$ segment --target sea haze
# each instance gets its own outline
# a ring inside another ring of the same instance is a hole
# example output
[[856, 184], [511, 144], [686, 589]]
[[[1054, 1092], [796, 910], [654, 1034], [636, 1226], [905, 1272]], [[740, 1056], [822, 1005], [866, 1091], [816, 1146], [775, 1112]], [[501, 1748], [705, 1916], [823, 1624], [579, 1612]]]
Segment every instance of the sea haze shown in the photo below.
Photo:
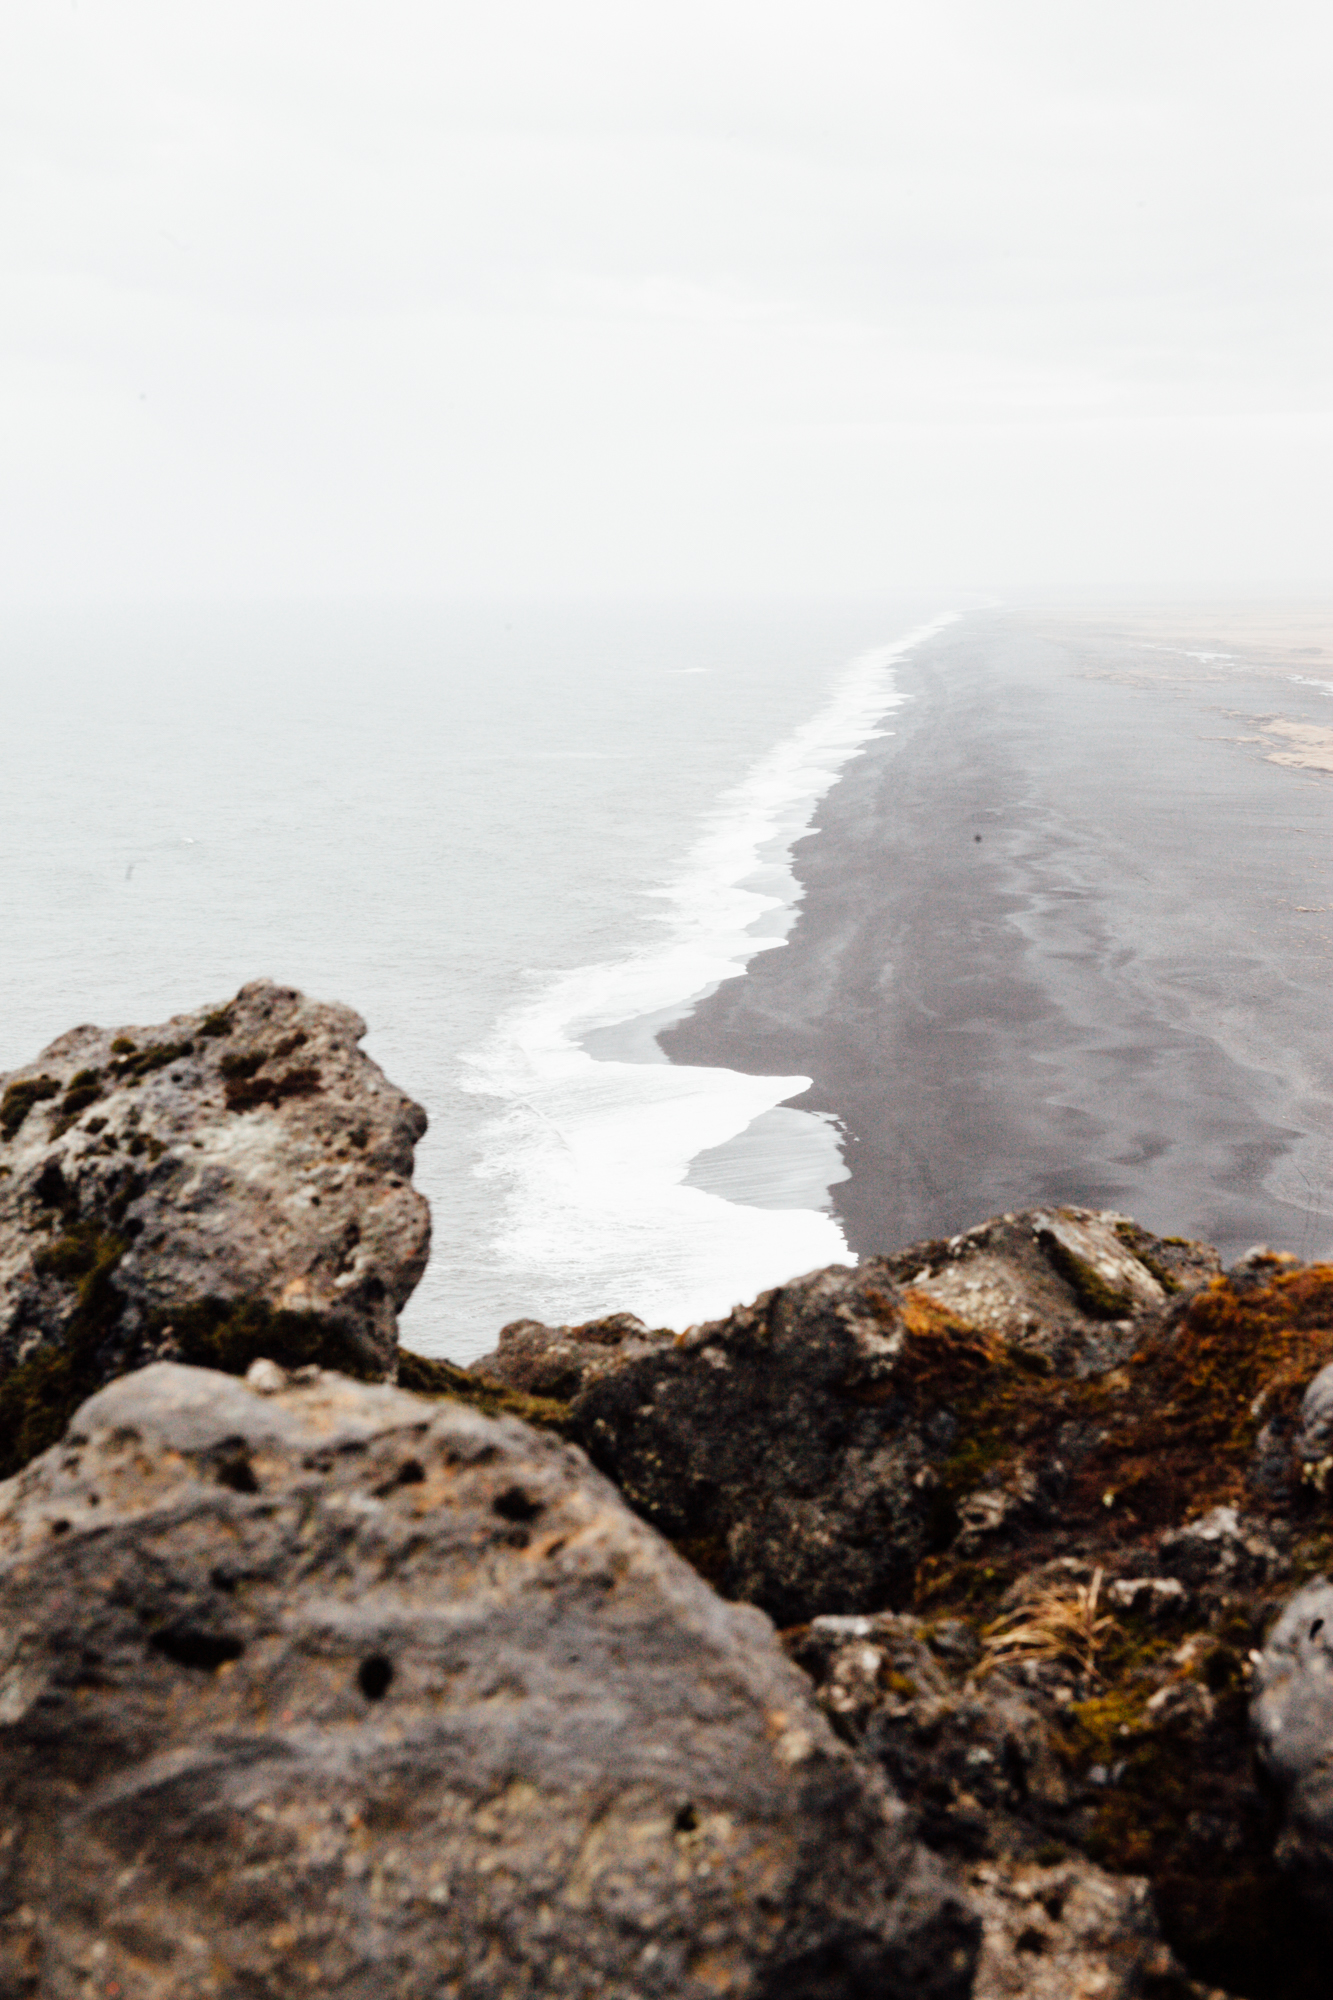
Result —
[[2, 648], [6, 694], [0, 829], [7, 941], [0, 976], [0, 1069], [16, 1067], [77, 1022], [150, 1024], [266, 975], [356, 1007], [369, 1021], [368, 1049], [431, 1115], [417, 1170], [435, 1219], [432, 1264], [403, 1321], [408, 1344], [467, 1359], [517, 1314], [564, 1319], [624, 1308], [678, 1326], [814, 1264], [849, 1256], [826, 1190], [844, 1172], [834, 1122], [793, 1108], [809, 1079], [667, 1065], [652, 1032], [786, 935], [796, 891], [786, 857], [845, 760], [893, 719], [895, 644], [949, 609], [943, 602], [878, 601], [812, 606], [186, 606], [10, 614]]

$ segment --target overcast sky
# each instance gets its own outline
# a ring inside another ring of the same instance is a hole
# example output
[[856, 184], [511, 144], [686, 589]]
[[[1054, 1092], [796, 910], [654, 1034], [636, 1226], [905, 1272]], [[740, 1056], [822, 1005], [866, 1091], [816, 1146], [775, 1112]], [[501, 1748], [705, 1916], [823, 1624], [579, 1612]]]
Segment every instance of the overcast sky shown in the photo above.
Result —
[[1186, 585], [1321, 590], [1331, 576], [1333, 13], [1324, 0], [652, 0], [5, 0], [0, 74], [0, 595], [789, 591]]

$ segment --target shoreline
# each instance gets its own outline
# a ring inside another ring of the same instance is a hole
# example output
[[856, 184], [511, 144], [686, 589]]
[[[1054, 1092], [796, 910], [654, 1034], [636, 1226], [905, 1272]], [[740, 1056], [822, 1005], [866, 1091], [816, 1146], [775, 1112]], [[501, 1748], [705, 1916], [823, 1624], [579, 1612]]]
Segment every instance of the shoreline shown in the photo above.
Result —
[[831, 1121], [789, 1106], [808, 1083], [806, 1073], [669, 1064], [658, 1041], [704, 995], [783, 944], [800, 893], [788, 859], [836, 777], [899, 705], [896, 671], [913, 648], [947, 627], [956, 614], [943, 613], [850, 658], [820, 706], [777, 740], [713, 803], [679, 869], [655, 892], [667, 907], [663, 933], [644, 946], [564, 972], [503, 1014], [468, 1056], [464, 1090], [495, 1098], [500, 1107], [484, 1129], [492, 1145], [486, 1174], [503, 1184], [494, 1252], [531, 1310], [561, 1324], [626, 1309], [654, 1324], [698, 1322], [730, 1309], [737, 1298], [787, 1279], [794, 1267], [852, 1261], [827, 1191], [843, 1170]]
[[803, 895], [786, 948], [761, 954], [659, 1038], [670, 1062], [814, 1078], [789, 1107], [839, 1120], [850, 1177], [832, 1188], [832, 1208], [856, 1256], [958, 1231], [983, 1216], [1044, 1201], [1123, 1209], [1160, 1233], [1201, 1236], [1233, 1256], [1263, 1238], [1308, 1256], [1333, 1240], [1333, 1078], [1323, 997], [1333, 960], [1333, 915], [1327, 914], [1327, 775], [1287, 759], [1294, 739], [1272, 724], [1326, 725], [1328, 697], [1312, 649], [1250, 640], [1222, 656], [1206, 619], [1207, 644], [1139, 617], [1137, 628], [1010, 613], [975, 614], [902, 660], [893, 735], [874, 739], [847, 764], [792, 857]]

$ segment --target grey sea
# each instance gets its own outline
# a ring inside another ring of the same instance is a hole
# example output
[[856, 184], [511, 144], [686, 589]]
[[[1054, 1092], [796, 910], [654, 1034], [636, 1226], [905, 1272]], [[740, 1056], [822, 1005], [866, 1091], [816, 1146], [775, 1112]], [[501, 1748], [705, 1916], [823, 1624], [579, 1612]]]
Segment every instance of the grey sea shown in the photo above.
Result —
[[[355, 1006], [369, 1022], [368, 1050], [430, 1113], [417, 1171], [435, 1221], [431, 1266], [403, 1321], [406, 1341], [466, 1359], [518, 1313], [569, 1319], [624, 1306], [658, 1322], [695, 1320], [806, 1265], [849, 1256], [827, 1190], [843, 1169], [833, 1123], [785, 1106], [809, 1081], [669, 1067], [648, 1031], [590, 1053], [628, 1017], [665, 1021], [786, 933], [796, 889], [786, 861], [815, 804], [896, 699], [890, 650], [947, 606], [889, 599], [839, 605], [127, 605], [7, 614], [0, 651], [4, 687], [0, 851], [5, 936], [0, 971], [0, 1070], [18, 1065], [77, 1022], [150, 1024], [264, 975]], [[718, 1187], [688, 1185], [691, 1159], [749, 1133], [749, 1170], [723, 1166]]]

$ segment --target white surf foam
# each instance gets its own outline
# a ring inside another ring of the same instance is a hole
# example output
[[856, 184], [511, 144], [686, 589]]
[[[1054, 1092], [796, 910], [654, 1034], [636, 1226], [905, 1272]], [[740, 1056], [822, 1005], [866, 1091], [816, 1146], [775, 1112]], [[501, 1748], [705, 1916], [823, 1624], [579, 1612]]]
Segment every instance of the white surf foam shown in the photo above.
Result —
[[877, 733], [876, 723], [902, 700], [893, 681], [894, 661], [954, 620], [951, 612], [852, 662], [826, 705], [755, 764], [743, 780], [719, 800], [677, 879], [663, 887], [666, 935], [660, 945], [549, 978], [538, 994], [505, 1012], [483, 1044], [466, 1054], [462, 1087], [503, 1101], [484, 1133], [485, 1163], [476, 1171], [499, 1184], [502, 1218], [492, 1254], [513, 1276], [533, 1315], [564, 1323], [627, 1308], [654, 1324], [681, 1325], [725, 1312], [738, 1300], [801, 1271], [850, 1257], [838, 1223], [821, 1210], [745, 1207], [683, 1182], [695, 1155], [727, 1143], [761, 1116], [810, 1087], [807, 1076], [755, 1077], [719, 1069], [597, 1059], [579, 1044], [591, 1031], [687, 1005], [786, 939], [773, 933], [775, 913], [796, 900], [789, 853], [849, 756]]

